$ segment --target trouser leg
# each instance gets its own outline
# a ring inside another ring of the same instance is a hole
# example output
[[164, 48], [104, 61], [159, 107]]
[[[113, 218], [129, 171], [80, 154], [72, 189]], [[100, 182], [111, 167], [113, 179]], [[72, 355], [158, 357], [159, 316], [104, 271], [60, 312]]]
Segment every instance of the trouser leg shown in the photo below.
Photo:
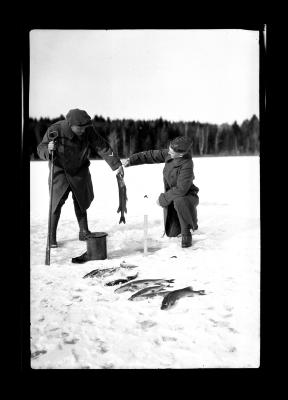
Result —
[[192, 244], [192, 240], [191, 229], [193, 230], [198, 228], [197, 223], [197, 215], [196, 206], [193, 205], [190, 197], [186, 196], [179, 198], [174, 200], [174, 207], [177, 213], [181, 229], [182, 241], [181, 243], [182, 247], [190, 247]]
[[190, 229], [192, 228], [191, 219], [191, 211], [189, 207], [189, 199], [186, 197], [182, 197], [174, 200], [174, 207], [177, 213], [181, 229], [181, 234], [186, 234], [190, 233]]
[[55, 248], [59, 246], [58, 245], [56, 237], [58, 222], [60, 217], [61, 211], [61, 209], [57, 210], [53, 213], [51, 215], [51, 221], [50, 240], [50, 246], [51, 248]]
[[87, 235], [91, 233], [88, 227], [87, 215], [87, 211], [82, 211], [74, 194], [72, 195], [73, 199], [74, 207], [76, 217], [78, 222], [79, 228], [79, 240], [83, 241], [86, 240], [87, 236]]
[[69, 187], [60, 200], [55, 211], [51, 214], [51, 221], [50, 240], [50, 248], [54, 248], [58, 247], [57, 238], [57, 228], [61, 213], [61, 209], [65, 202], [68, 197], [70, 191]]
[[173, 203], [170, 203], [167, 208], [167, 212], [165, 224], [165, 231], [168, 237], [174, 237], [178, 236], [181, 232], [181, 229], [179, 220], [178, 215], [175, 208]]
[[194, 196], [193, 198], [194, 204], [191, 208], [192, 224], [192, 229], [193, 231], [198, 229], [198, 224], [197, 207], [198, 203], [199, 205], [199, 200], [198, 196]]

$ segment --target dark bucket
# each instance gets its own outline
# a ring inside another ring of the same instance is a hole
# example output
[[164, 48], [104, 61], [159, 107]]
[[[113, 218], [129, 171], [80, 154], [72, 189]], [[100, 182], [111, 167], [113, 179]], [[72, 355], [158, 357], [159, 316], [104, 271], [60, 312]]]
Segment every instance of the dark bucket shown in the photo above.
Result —
[[108, 234], [104, 232], [93, 232], [86, 237], [87, 249], [87, 255], [89, 260], [102, 260], [107, 258], [107, 250], [106, 237]]

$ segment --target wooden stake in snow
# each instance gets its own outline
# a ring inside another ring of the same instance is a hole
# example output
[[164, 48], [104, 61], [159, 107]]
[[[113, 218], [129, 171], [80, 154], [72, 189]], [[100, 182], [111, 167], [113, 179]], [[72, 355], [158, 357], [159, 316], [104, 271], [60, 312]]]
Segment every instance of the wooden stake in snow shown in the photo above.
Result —
[[148, 197], [146, 194], [144, 197], [144, 256], [147, 256], [148, 252], [147, 244], [148, 232], [148, 218], [147, 201]]

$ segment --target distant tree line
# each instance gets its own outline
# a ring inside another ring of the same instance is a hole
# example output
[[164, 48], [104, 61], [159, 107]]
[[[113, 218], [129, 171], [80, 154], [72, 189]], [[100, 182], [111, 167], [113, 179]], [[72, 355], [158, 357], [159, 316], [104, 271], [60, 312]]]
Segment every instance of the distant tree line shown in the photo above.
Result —
[[[235, 121], [232, 125], [225, 123], [219, 125], [215, 124], [195, 122], [170, 122], [161, 118], [154, 120], [146, 120], [118, 119], [114, 120], [106, 119], [100, 116], [95, 116], [94, 121], [98, 131], [110, 144], [114, 151], [122, 158], [126, 158], [134, 153], [147, 150], [167, 148], [170, 140], [178, 136], [184, 136], [192, 139], [192, 154], [196, 156], [219, 155], [242, 155], [259, 154], [259, 119], [254, 115], [249, 119], [245, 119], [240, 126]], [[37, 152], [37, 146], [41, 141], [48, 127], [57, 121], [64, 119], [63, 114], [58, 118], [53, 119], [45, 118], [35, 119], [29, 118], [28, 124], [25, 128], [24, 137], [28, 140], [30, 159], [35, 160], [39, 159]], [[95, 159], [100, 158], [95, 151], [91, 151], [90, 158]]]

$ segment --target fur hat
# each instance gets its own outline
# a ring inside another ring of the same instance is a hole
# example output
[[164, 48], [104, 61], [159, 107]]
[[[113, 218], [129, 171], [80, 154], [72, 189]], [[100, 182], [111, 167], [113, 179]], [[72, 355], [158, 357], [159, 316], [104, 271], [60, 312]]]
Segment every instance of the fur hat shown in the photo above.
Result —
[[175, 152], [182, 153], [189, 152], [192, 146], [192, 141], [187, 138], [184, 137], [184, 136], [181, 136], [177, 137], [170, 142], [170, 146]]
[[78, 109], [72, 109], [67, 113], [66, 118], [70, 126], [74, 125], [81, 126], [90, 125], [91, 123], [91, 118], [87, 113], [86, 111]]

